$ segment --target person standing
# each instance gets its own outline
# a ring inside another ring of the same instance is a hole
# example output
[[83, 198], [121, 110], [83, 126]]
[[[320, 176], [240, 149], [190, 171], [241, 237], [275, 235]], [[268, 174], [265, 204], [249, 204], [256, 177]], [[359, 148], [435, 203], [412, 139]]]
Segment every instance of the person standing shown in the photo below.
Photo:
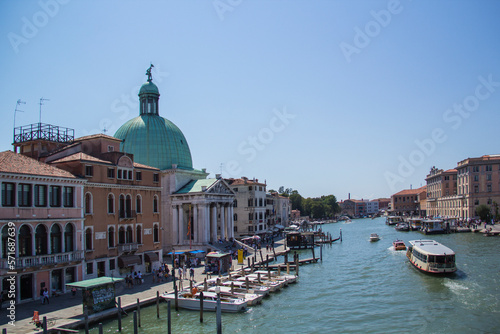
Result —
[[51, 303], [49, 301], [49, 293], [47, 288], [45, 288], [43, 294], [44, 301], [48, 302], [47, 303], [47, 304]]

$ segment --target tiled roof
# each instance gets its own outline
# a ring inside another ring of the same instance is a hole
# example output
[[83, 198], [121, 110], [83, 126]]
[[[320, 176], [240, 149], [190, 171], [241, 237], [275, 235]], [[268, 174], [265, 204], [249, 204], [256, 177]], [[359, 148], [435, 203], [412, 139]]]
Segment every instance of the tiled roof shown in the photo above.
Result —
[[149, 166], [142, 164], [134, 162], [133, 165], [134, 167], [148, 169], [154, 170], [158, 170], [159, 172], [159, 169], [155, 167]]
[[457, 173], [457, 169], [448, 169], [450, 170], [447, 170], [443, 173]]
[[79, 152], [56, 160], [51, 162], [52, 163], [59, 163], [73, 161], [85, 161], [102, 163], [107, 164], [112, 164], [111, 162], [100, 159], [81, 152]]
[[0, 172], [20, 174], [27, 174], [44, 176], [61, 177], [70, 178], [74, 179], [77, 177], [66, 171], [28, 157], [21, 154], [18, 154], [11, 151], [0, 152]]
[[94, 135], [90, 135], [77, 138], [73, 141], [82, 141], [91, 139], [102, 138], [116, 141], [121, 142], [122, 140], [108, 135], [102, 134], [92, 134]]
[[208, 188], [214, 184], [219, 179], [203, 179], [199, 180], [193, 180], [177, 191], [175, 194], [180, 194], [193, 193], [202, 192], [202, 186], [204, 186]]
[[262, 183], [249, 179], [245, 181], [244, 179], [240, 178], [238, 179], [225, 179], [225, 180], [228, 184], [232, 186], [241, 185], [259, 185], [266, 186], [266, 184]]
[[403, 190], [393, 195], [393, 196], [410, 195], [416, 195], [421, 193], [424, 191], [426, 191], [426, 187], [428, 186], [424, 186], [416, 189], [409, 189]]

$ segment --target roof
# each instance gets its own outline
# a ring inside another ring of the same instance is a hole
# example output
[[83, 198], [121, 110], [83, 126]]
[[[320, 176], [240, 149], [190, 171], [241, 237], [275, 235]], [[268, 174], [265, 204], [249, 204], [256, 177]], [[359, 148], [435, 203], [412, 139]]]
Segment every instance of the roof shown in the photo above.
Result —
[[159, 96], [159, 90], [157, 86], [151, 81], [148, 81], [141, 86], [139, 93], [139, 95], [146, 94], [154, 94]]
[[111, 164], [111, 162], [97, 158], [95, 157], [82, 152], [79, 152], [53, 161], [50, 163], [60, 163], [74, 161], [85, 161], [101, 163], [107, 164]]
[[445, 171], [443, 172], [445, 173], [457, 173], [457, 169], [450, 169]]
[[146, 165], [155, 167], [161, 170], [172, 169], [174, 164], [180, 169], [192, 170], [192, 158], [188, 143], [181, 130], [173, 123], [167, 119], [155, 114], [143, 114], [128, 121], [117, 130], [114, 136], [123, 140], [120, 146], [120, 151], [134, 154], [134, 161]]
[[102, 134], [92, 134], [94, 135], [83, 136], [75, 139], [74, 141], [82, 141], [87, 140], [100, 138], [107, 139], [119, 142], [122, 141], [119, 139], [108, 135]]
[[77, 178], [69, 172], [31, 158], [11, 151], [0, 152], [0, 172], [20, 174], [25, 174], [45, 176], [60, 177], [75, 179]]
[[412, 245], [420, 251], [426, 254], [437, 255], [441, 255], [445, 254], [447, 255], [451, 255], [455, 254], [454, 251], [447, 247], [433, 240], [412, 240], [414, 241], [409, 241], [411, 245]]
[[399, 192], [394, 194], [393, 196], [410, 195], [417, 195], [425, 191], [427, 186], [425, 186], [415, 189], [409, 189], [403, 190]]
[[214, 184], [219, 179], [215, 179], [211, 178], [213, 179], [209, 179], [193, 180], [191, 181], [176, 192], [175, 194], [180, 194], [193, 193], [202, 192], [202, 187], [204, 187], [208, 188]]
[[73, 287], [77, 288], [86, 289], [102, 285], [106, 285], [112, 283], [116, 283], [124, 280], [123, 278], [107, 277], [98, 277], [100, 278], [96, 278], [77, 282], [66, 284], [69, 287]]
[[266, 186], [266, 184], [258, 182], [258, 180], [244, 179], [243, 178], [235, 179], [229, 178], [231, 179], [225, 179], [228, 184], [232, 186], [241, 185], [259, 185]]

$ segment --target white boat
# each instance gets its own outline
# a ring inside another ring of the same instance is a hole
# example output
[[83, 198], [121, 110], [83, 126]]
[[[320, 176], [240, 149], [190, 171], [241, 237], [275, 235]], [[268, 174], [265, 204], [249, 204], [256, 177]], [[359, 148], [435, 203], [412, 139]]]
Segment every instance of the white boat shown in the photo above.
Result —
[[[249, 280], [248, 289], [248, 293], [253, 293], [263, 295], [264, 297], [269, 295], [271, 291], [269, 287], [261, 285], [256, 285], [252, 284]], [[223, 286], [231, 286], [231, 282], [236, 287], [241, 288], [246, 290], [247, 286], [245, 281], [240, 281], [237, 280], [233, 281], [227, 281], [222, 283]]]
[[379, 241], [380, 239], [379, 235], [375, 233], [372, 233], [370, 236], [370, 241], [372, 242]]
[[[265, 295], [260, 295], [252, 293], [245, 293], [246, 289], [238, 288], [234, 287], [232, 290], [230, 286], [218, 286], [221, 296], [226, 296], [234, 298], [239, 298], [243, 299], [247, 302], [248, 306], [252, 306], [261, 303]], [[217, 287], [210, 287], [207, 292], [211, 292], [215, 293]]]
[[421, 232], [422, 232], [427, 235], [428, 234], [442, 234], [446, 233], [444, 221], [440, 219], [427, 219], [422, 221], [422, 225]]
[[433, 240], [414, 240], [409, 242], [411, 246], [408, 247], [407, 256], [414, 267], [423, 272], [434, 274], [447, 274], [455, 272], [457, 269], [455, 262], [455, 254], [453, 250]]
[[[200, 310], [200, 292], [197, 292], [194, 296], [190, 293], [186, 291], [180, 291], [178, 295], [177, 301], [180, 308], [191, 310]], [[232, 298], [221, 295], [221, 311], [223, 312], [234, 313], [243, 311], [247, 306], [247, 302], [241, 298]], [[207, 291], [203, 293], [203, 311], [216, 311], [217, 299], [217, 293]], [[164, 293], [161, 297], [167, 300], [175, 301], [175, 293]]]
[[270, 276], [271, 280], [284, 281], [284, 285], [287, 286], [287, 285], [292, 283], [296, 283], [297, 279], [297, 275], [284, 274], [278, 275], [277, 271], [272, 271], [258, 270], [253, 273], [258, 274], [260, 273], [262, 278], [267, 279], [268, 279], [269, 274], [270, 272]]
[[280, 284], [278, 283], [267, 282], [261, 278], [261, 281], [259, 282], [257, 277], [250, 277], [250, 274], [249, 276], [237, 278], [236, 281], [239, 281], [245, 283], [247, 279], [252, 286], [256, 286], [267, 287], [270, 289], [270, 292], [274, 292], [280, 290]]

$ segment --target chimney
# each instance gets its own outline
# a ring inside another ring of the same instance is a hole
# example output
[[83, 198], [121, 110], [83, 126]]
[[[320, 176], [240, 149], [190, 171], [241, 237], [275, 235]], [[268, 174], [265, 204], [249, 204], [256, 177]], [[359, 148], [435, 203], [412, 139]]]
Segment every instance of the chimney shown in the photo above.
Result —
[[216, 179], [220, 179], [221, 178], [221, 174], [215, 174], [216, 178]]
[[348, 193], [348, 198], [350, 201], [350, 193]]

